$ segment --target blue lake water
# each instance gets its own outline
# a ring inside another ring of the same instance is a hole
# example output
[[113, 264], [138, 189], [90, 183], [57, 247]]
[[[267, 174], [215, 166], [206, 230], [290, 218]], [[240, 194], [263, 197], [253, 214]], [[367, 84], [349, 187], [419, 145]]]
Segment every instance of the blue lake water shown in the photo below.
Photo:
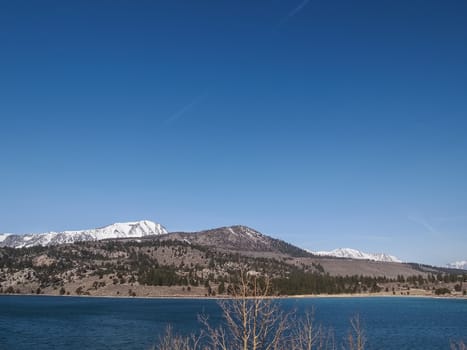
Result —
[[[187, 333], [199, 329], [197, 314], [207, 314], [213, 322], [218, 322], [222, 318], [216, 300], [189, 299], [128, 299], [30, 296], [0, 296], [0, 349], [32, 349], [36, 350], [49, 349], [127, 349], [150, 349], [156, 342], [160, 333], [164, 331], [167, 324], [171, 324], [175, 331]], [[349, 329], [349, 319], [356, 314], [360, 315], [368, 340], [367, 349], [412, 350], [425, 349], [449, 349], [450, 341], [462, 339], [467, 342], [467, 300], [415, 298], [393, 298], [334, 298], [288, 299], [280, 301], [281, 307], [288, 310], [296, 309], [299, 313], [314, 306], [316, 321], [324, 326], [333, 328], [338, 342], [342, 339]]]

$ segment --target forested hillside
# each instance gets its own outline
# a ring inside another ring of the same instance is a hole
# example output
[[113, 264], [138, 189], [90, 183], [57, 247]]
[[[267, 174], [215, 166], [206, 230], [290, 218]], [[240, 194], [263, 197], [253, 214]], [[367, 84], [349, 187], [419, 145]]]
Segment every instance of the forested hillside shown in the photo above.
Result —
[[[159, 296], [169, 295], [188, 296], [215, 296], [232, 294], [238, 286], [241, 271], [262, 278], [268, 277], [272, 281], [271, 295], [363, 293], [409, 294], [417, 290], [429, 294], [465, 294], [466, 275], [411, 269], [402, 264], [391, 265], [377, 264], [378, 269], [388, 266], [392, 269], [399, 267], [403, 273], [396, 275], [353, 273], [335, 273], [336, 267], [349, 265], [352, 272], [365, 261], [354, 266], [351, 260], [314, 257], [310, 254], [290, 244], [247, 230], [243, 227], [237, 227], [226, 234], [225, 230], [186, 234], [181, 233], [149, 237], [137, 240], [121, 239], [50, 246], [46, 247], [38, 246], [27, 248], [0, 248], [0, 293], [20, 293], [82, 295]], [[247, 239], [255, 240], [256, 245], [248, 244]], [[241, 242], [240, 249], [235, 249], [237, 242]], [[365, 262], [370, 267], [375, 262]], [[414, 271], [408, 276], [407, 271]], [[255, 248], [247, 250], [248, 246]]]

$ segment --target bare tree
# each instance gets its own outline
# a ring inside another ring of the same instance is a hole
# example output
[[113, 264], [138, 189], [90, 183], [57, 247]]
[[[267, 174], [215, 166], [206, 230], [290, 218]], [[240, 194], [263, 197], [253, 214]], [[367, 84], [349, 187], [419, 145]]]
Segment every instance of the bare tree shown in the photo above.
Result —
[[[324, 347], [325, 345], [324, 349], [329, 350], [334, 350], [337, 348], [336, 345], [334, 333], [335, 332], [331, 329], [329, 329], [326, 335], [323, 334], [320, 338], [320, 344], [325, 344]], [[322, 341], [324, 340], [325, 342]]]
[[[230, 286], [232, 297], [218, 302], [223, 314], [223, 323], [215, 327], [211, 325], [207, 316], [200, 315], [199, 319], [204, 326], [203, 331], [197, 336], [183, 337], [174, 335], [170, 326], [154, 350], [336, 350], [336, 344], [333, 331], [327, 330], [320, 325], [316, 325], [314, 319], [314, 310], [306, 313], [304, 317], [297, 317], [296, 314], [286, 313], [281, 309], [279, 303], [270, 297], [271, 286], [269, 278], [263, 278], [241, 271], [238, 285]], [[343, 350], [365, 350], [366, 337], [358, 315], [350, 320], [351, 327], [346, 340], [346, 345], [342, 344]], [[463, 346], [452, 350], [467, 350]]]
[[306, 312], [304, 317], [300, 317], [294, 321], [295, 325], [291, 332], [290, 344], [287, 349], [294, 350], [334, 350], [335, 348], [334, 336], [332, 331], [328, 331], [321, 326], [315, 324], [314, 315], [314, 307], [310, 312]]
[[221, 349], [224, 350], [230, 349], [249, 350], [279, 350], [284, 348], [285, 342], [284, 332], [287, 330], [287, 322], [290, 316], [283, 312], [274, 300], [269, 297], [270, 289], [270, 280], [267, 278], [261, 279], [256, 276], [251, 276], [243, 271], [241, 271], [240, 278], [240, 284], [237, 288], [233, 288], [233, 295], [231, 299], [221, 300], [219, 304], [223, 312], [225, 324], [217, 328], [211, 328], [205, 318], [203, 322], [207, 328], [207, 332], [210, 344], [213, 350]]
[[295, 322], [296, 325], [292, 331], [291, 349], [310, 350], [315, 349], [315, 345], [319, 342], [320, 332], [321, 334], [321, 329], [316, 327], [314, 321], [314, 309], [310, 312], [306, 312], [305, 317], [300, 319]]
[[452, 349], [450, 350], [467, 350], [467, 345], [462, 341], [458, 341], [460, 342], [451, 342], [450, 348]]
[[347, 339], [348, 350], [364, 350], [366, 342], [366, 338], [364, 330], [361, 323], [359, 315], [357, 315], [350, 319], [351, 327], [348, 334]]
[[166, 329], [164, 335], [160, 337], [157, 346], [153, 347], [153, 350], [201, 350], [200, 344], [201, 335], [197, 336], [193, 335], [187, 336], [175, 335], [171, 326], [169, 325]]

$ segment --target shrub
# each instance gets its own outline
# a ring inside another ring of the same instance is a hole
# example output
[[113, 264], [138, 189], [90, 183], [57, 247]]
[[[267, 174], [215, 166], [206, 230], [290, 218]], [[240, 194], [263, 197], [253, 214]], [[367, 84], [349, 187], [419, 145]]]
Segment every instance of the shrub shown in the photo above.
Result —
[[435, 290], [435, 294], [438, 295], [450, 294], [451, 293], [449, 289], [444, 287], [440, 288], [438, 288]]

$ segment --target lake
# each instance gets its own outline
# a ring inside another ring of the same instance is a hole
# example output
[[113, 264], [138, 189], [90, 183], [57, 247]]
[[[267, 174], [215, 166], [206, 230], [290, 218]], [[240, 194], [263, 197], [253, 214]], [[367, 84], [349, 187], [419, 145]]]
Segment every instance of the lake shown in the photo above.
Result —
[[[150, 349], [169, 323], [176, 331], [187, 333], [199, 329], [197, 314], [208, 314], [212, 322], [219, 322], [221, 318], [220, 309], [215, 300], [194, 299], [139, 299], [27, 296], [0, 296], [0, 349], [42, 350], [49, 349], [124, 349], [129, 350]], [[279, 302], [284, 309], [301, 312], [314, 306], [316, 321], [324, 326], [333, 328], [339, 342], [349, 330], [349, 319], [356, 314], [360, 315], [368, 340], [367, 349], [413, 350], [424, 349], [449, 349], [450, 340], [467, 340], [467, 299], [439, 299], [408, 297], [373, 297], [369, 298], [326, 298], [286, 299]]]

